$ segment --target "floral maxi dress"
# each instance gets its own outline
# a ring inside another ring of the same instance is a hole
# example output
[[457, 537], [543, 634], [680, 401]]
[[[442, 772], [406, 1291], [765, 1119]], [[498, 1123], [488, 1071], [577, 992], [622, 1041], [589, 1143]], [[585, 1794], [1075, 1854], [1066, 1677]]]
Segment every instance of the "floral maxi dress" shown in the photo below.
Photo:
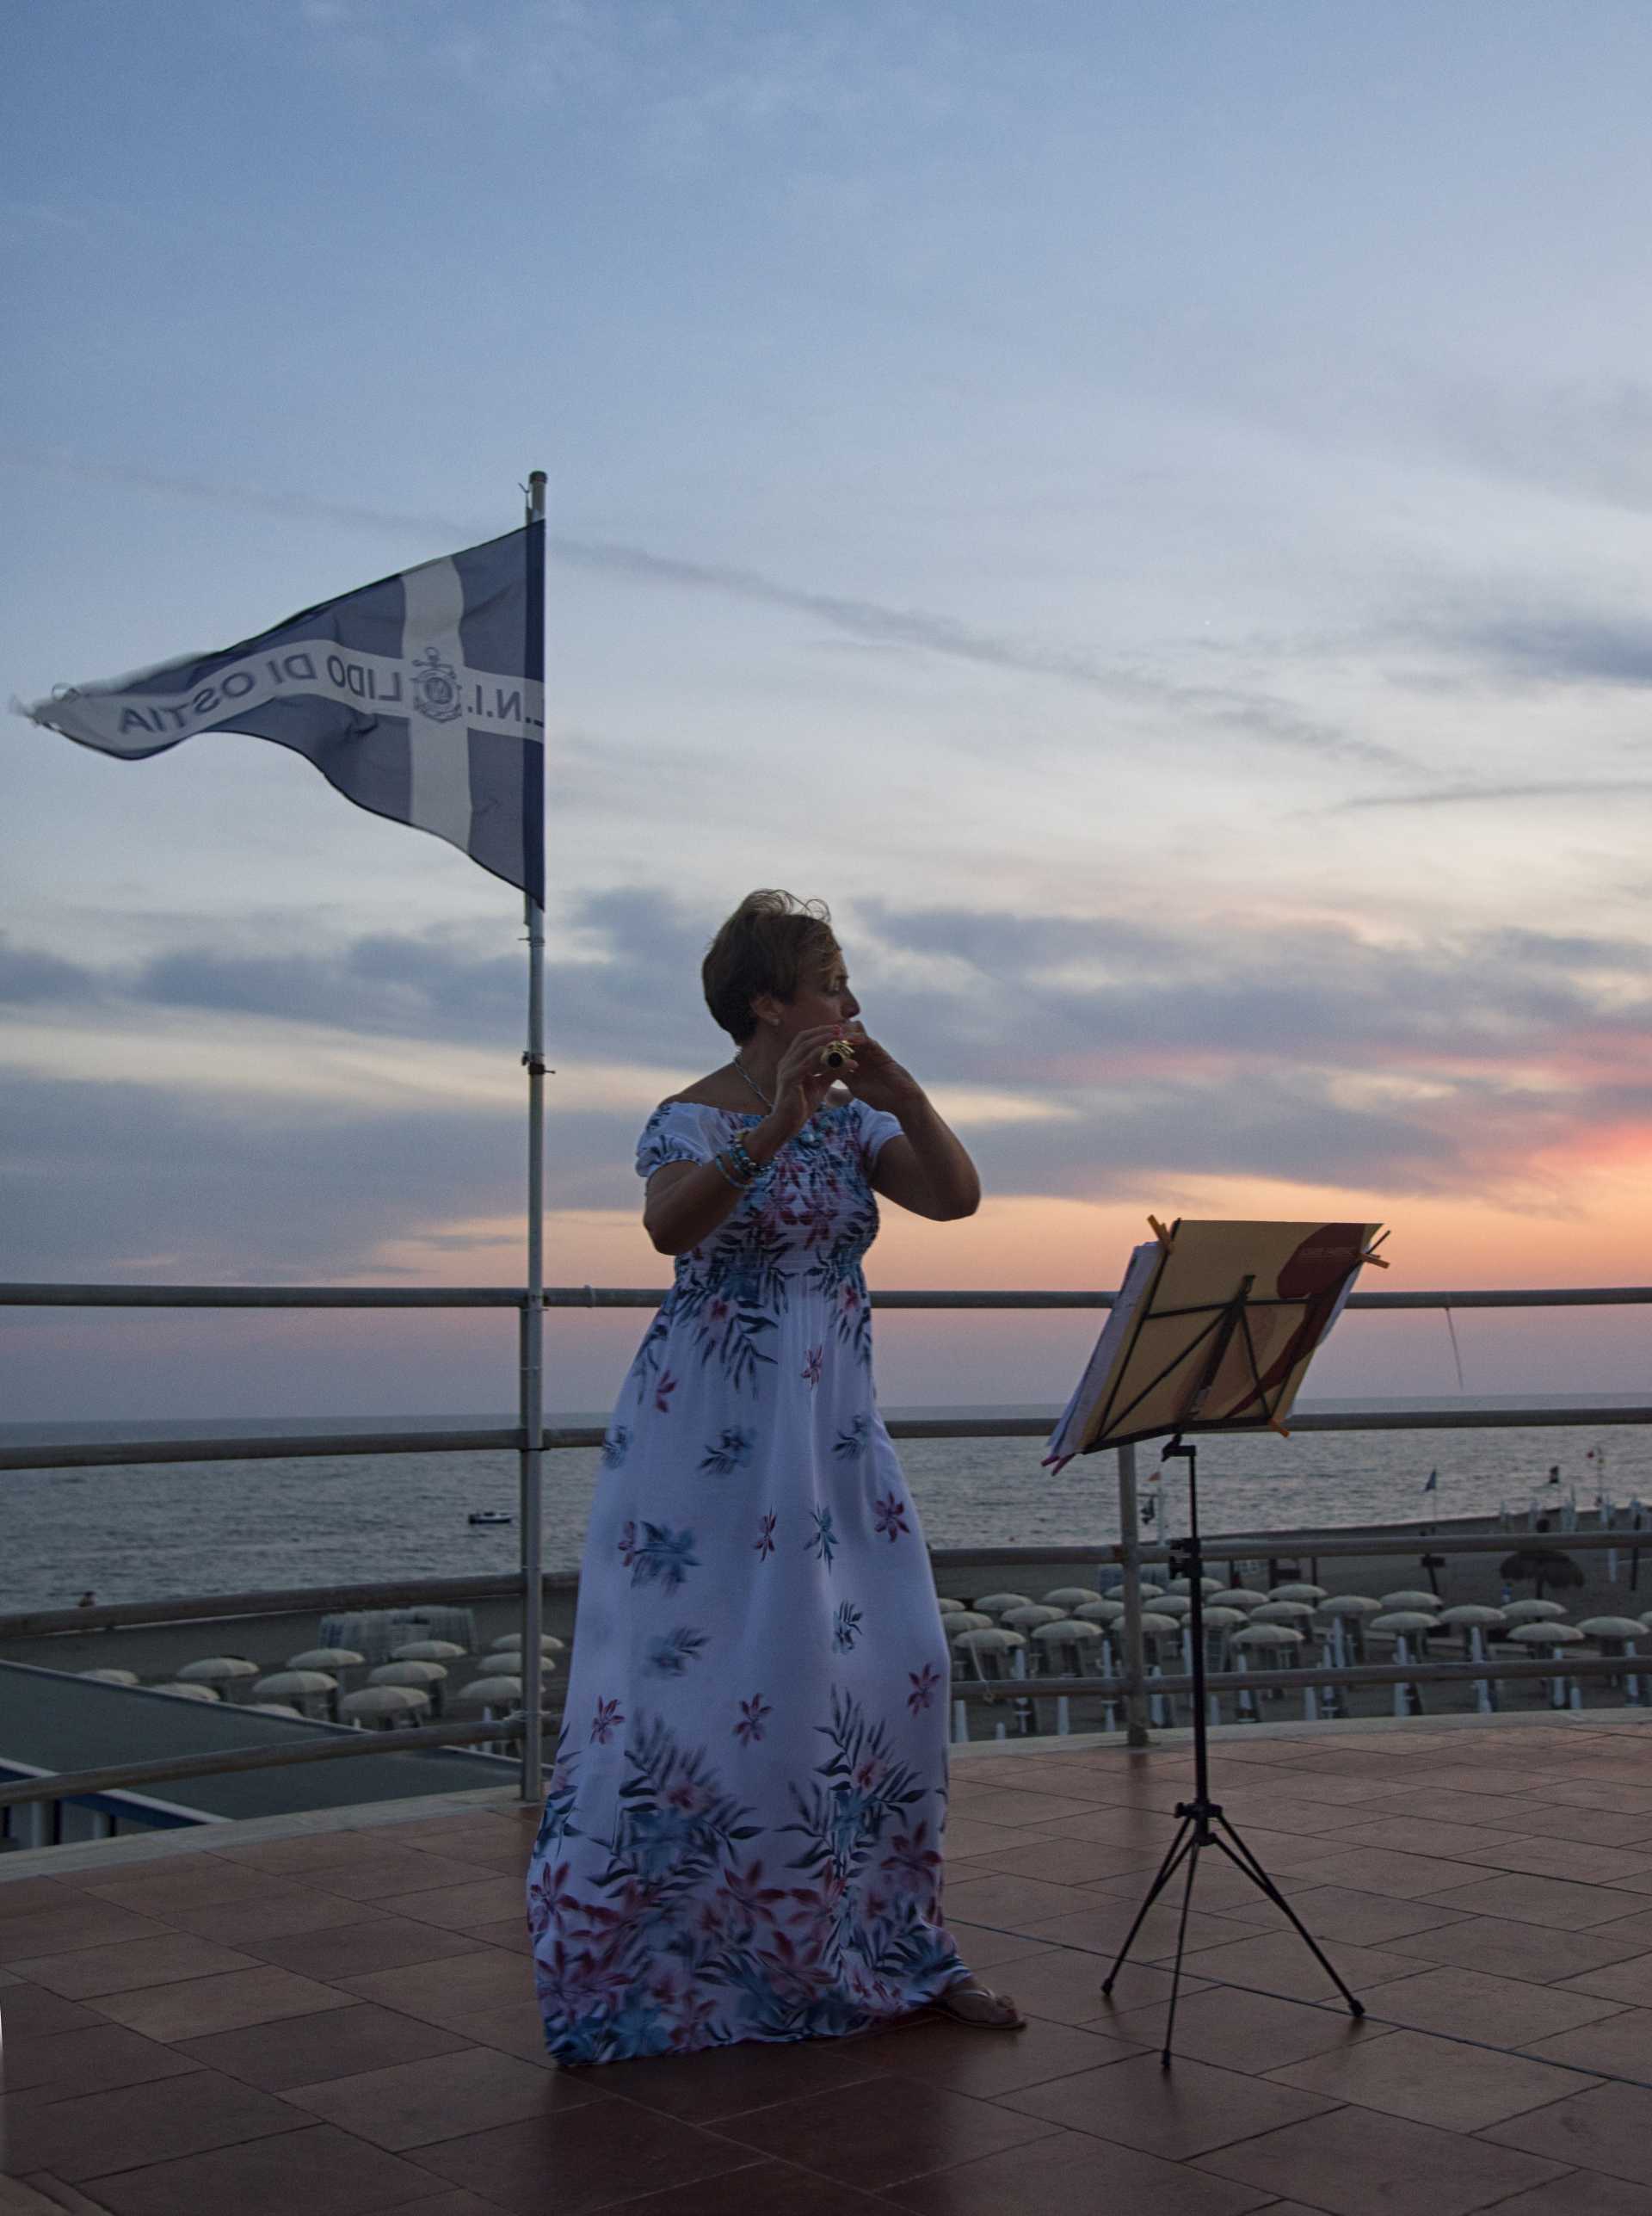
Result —
[[[875, 1403], [863, 1257], [878, 1224], [868, 1174], [897, 1120], [854, 1101], [823, 1110], [774, 1159], [716, 1234], [677, 1259], [675, 1282], [633, 1361], [610, 1427], [584, 1555], [565, 1711], [528, 1876], [528, 1920], [549, 2053], [570, 2065], [754, 2040], [784, 2041], [853, 2032], [921, 2007], [965, 1971], [940, 1916], [949, 1664], [920, 1522]], [[669, 1162], [705, 1163], [758, 1117], [668, 1102], [646, 1124], [636, 1164], [644, 1178]]]

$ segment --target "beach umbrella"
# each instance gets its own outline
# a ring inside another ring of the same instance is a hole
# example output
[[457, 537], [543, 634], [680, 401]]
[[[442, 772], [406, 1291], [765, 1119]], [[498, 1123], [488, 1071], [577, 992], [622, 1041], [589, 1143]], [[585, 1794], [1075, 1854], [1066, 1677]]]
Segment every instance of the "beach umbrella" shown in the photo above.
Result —
[[74, 1672], [77, 1676], [129, 1686], [135, 1686], [141, 1682], [137, 1674], [126, 1670], [116, 1669], [94, 1669]]
[[286, 1701], [299, 1705], [306, 1713], [315, 1705], [325, 1706], [337, 1693], [336, 1679], [326, 1672], [307, 1669], [285, 1670], [256, 1681], [252, 1689], [255, 1701], [268, 1699]]
[[521, 1678], [498, 1675], [472, 1680], [454, 1695], [455, 1701], [469, 1706], [484, 1706], [490, 1709], [513, 1707], [520, 1704], [523, 1689]]
[[1157, 1583], [1143, 1581], [1137, 1588], [1141, 1598], [1145, 1602], [1154, 1601], [1162, 1596], [1165, 1589]]
[[1069, 1611], [1080, 1605], [1100, 1600], [1104, 1596], [1095, 1589], [1065, 1585], [1046, 1592], [1043, 1598], [1045, 1604], [1053, 1605]]
[[1037, 1627], [1031, 1636], [1046, 1673], [1056, 1675], [1054, 1666], [1057, 1654], [1062, 1647], [1070, 1648], [1079, 1672], [1082, 1671], [1086, 1654], [1099, 1649], [1105, 1642], [1106, 1633], [1098, 1625], [1067, 1617]]
[[1455, 1605], [1439, 1612], [1439, 1620], [1442, 1625], [1466, 1629], [1476, 1627], [1485, 1629], [1503, 1625], [1508, 1619], [1501, 1608], [1482, 1604], [1465, 1603]]
[[[448, 1670], [439, 1663], [412, 1658], [377, 1666], [369, 1675], [368, 1688], [385, 1686], [421, 1690], [433, 1706], [435, 1715], [441, 1714], [441, 1688]], [[341, 1701], [340, 1714], [347, 1713]]]
[[219, 1656], [202, 1658], [185, 1664], [176, 1672], [176, 1679], [181, 1682], [214, 1685], [222, 1690], [235, 1681], [258, 1676], [258, 1665], [243, 1657]]
[[1250, 1620], [1256, 1624], [1305, 1624], [1314, 1614], [1313, 1607], [1304, 1601], [1287, 1599], [1270, 1599], [1250, 1610]]
[[944, 1627], [949, 1639], [954, 1641], [968, 1631], [993, 1629], [992, 1619], [982, 1611], [962, 1611], [946, 1619]]
[[1238, 1630], [1247, 1626], [1250, 1620], [1242, 1610], [1230, 1608], [1218, 1604], [1206, 1607], [1203, 1612], [1203, 1622], [1207, 1633]]
[[1439, 1619], [1434, 1612], [1407, 1608], [1386, 1611], [1369, 1618], [1367, 1627], [1372, 1631], [1398, 1635], [1431, 1633], [1439, 1627]]
[[1182, 1626], [1179, 1618], [1154, 1610], [1144, 1610], [1139, 1619], [1143, 1639], [1155, 1639], [1180, 1634]]
[[1269, 1597], [1268, 1593], [1239, 1585], [1231, 1585], [1222, 1588], [1222, 1601], [1224, 1605], [1249, 1609], [1266, 1602]]
[[1504, 1613], [1507, 1622], [1513, 1624], [1558, 1620], [1567, 1614], [1564, 1606], [1556, 1602], [1533, 1598], [1511, 1601], [1504, 1606]]
[[1333, 1595], [1323, 1599], [1316, 1605], [1316, 1613], [1334, 1618], [1360, 1619], [1371, 1617], [1382, 1613], [1384, 1604], [1369, 1596], [1359, 1595]]
[[1328, 1589], [1310, 1583], [1295, 1582], [1276, 1585], [1269, 1589], [1268, 1600], [1274, 1602], [1283, 1602], [1315, 1603], [1326, 1597]]
[[1438, 1613], [1439, 1597], [1434, 1592], [1409, 1589], [1384, 1594], [1382, 1597], [1382, 1606], [1384, 1610], [1425, 1610], [1432, 1614]]
[[260, 1713], [281, 1716], [299, 1720], [306, 1720], [299, 1709], [286, 1704], [272, 1702], [251, 1702], [245, 1704], [246, 1713]]
[[160, 1694], [209, 1702], [216, 1702], [220, 1699], [218, 1692], [210, 1686], [199, 1683], [176, 1682], [157, 1683], [146, 1688]]
[[341, 1717], [364, 1728], [392, 1729], [399, 1723], [410, 1723], [417, 1713], [430, 1706], [430, 1694], [421, 1688], [394, 1685], [373, 1685], [344, 1695], [338, 1704]]
[[422, 1661], [441, 1663], [463, 1657], [467, 1650], [455, 1642], [440, 1639], [416, 1641], [391, 1649], [390, 1660], [393, 1663], [406, 1661]]
[[1508, 1640], [1535, 1648], [1581, 1643], [1587, 1635], [1580, 1627], [1551, 1620], [1534, 1620], [1513, 1626], [1505, 1634]]
[[1125, 1613], [1123, 1602], [1107, 1598], [1081, 1604], [1072, 1612], [1077, 1619], [1107, 1627], [1122, 1620]]
[[937, 1606], [942, 1614], [946, 1615], [966, 1611], [967, 1604], [963, 1601], [946, 1596], [937, 1596]]
[[1292, 1625], [1277, 1623], [1256, 1624], [1252, 1622], [1231, 1634], [1230, 1644], [1249, 1652], [1272, 1646], [1289, 1652], [1298, 1649], [1304, 1644], [1304, 1633]]
[[1153, 1604], [1154, 1613], [1168, 1615], [1185, 1620], [1191, 1614], [1193, 1603], [1190, 1595], [1183, 1593], [1164, 1595], [1156, 1599]]
[[367, 1658], [363, 1653], [348, 1648], [323, 1646], [310, 1650], [288, 1658], [287, 1667], [290, 1670], [316, 1670], [332, 1672], [361, 1665]]
[[1029, 1603], [1002, 1612], [1000, 1620], [1002, 1626], [1016, 1631], [1029, 1633], [1044, 1624], [1060, 1620], [1063, 1613], [1062, 1609], [1044, 1604]]
[[1025, 1594], [1008, 1591], [996, 1591], [977, 1598], [974, 1606], [976, 1611], [986, 1614], [995, 1619], [1001, 1617], [1007, 1609], [1031, 1605], [1031, 1596]]
[[1581, 1634], [1597, 1642], [1611, 1642], [1639, 1639], [1645, 1633], [1645, 1627], [1635, 1619], [1608, 1615], [1582, 1620], [1575, 1627]]
[[[519, 1632], [501, 1636], [491, 1643], [486, 1659], [511, 1660], [520, 1654], [522, 1645], [522, 1636]], [[541, 1654], [558, 1654], [565, 1651], [565, 1643], [556, 1636], [546, 1633], [540, 1636]]]
[[1013, 1666], [1019, 1651], [1024, 1651], [1027, 1644], [1025, 1635], [1017, 1630], [994, 1627], [967, 1632], [953, 1643], [973, 1664], [977, 1679], [1001, 1678], [1015, 1674]]

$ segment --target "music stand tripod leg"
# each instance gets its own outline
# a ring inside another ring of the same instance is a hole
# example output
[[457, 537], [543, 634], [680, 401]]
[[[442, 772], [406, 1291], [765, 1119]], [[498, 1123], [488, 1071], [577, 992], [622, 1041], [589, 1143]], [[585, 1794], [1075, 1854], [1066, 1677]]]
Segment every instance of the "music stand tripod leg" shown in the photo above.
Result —
[[1213, 1819], [1232, 1839], [1234, 1845], [1214, 1830], [1210, 1838], [1288, 1919], [1327, 1974], [1331, 1978], [1356, 2019], [1365, 2016], [1364, 2005], [1353, 1993], [1243, 1839], [1223, 1813], [1217, 1812]]
[[[1127, 1957], [1146, 1916], [1184, 1858], [1196, 1857], [1197, 1842], [1194, 1818], [1186, 1814], [1141, 1905], [1100, 1990], [1104, 1997], [1110, 1997], [1114, 1982]], [[1194, 1862], [1189, 1863], [1189, 1883]]]

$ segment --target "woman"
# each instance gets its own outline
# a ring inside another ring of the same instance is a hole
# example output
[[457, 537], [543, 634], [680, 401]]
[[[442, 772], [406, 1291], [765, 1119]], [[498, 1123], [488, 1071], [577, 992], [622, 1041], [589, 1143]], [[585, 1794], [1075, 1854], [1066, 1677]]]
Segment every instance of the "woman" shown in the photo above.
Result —
[[937, 1221], [969, 1216], [980, 1201], [974, 1165], [915, 1080], [865, 1032], [824, 906], [765, 891], [751, 894], [718, 932], [702, 967], [707, 1005], [737, 1048], [730, 1060], [654, 1111], [638, 1144], [644, 1225], [657, 1250], [675, 1256], [675, 1281], [634, 1361], [611, 1424], [585, 1552], [565, 1716], [528, 1877], [529, 1923], [549, 2052], [568, 2066], [755, 2040], [780, 2041], [854, 2032], [932, 2003], [988, 2028], [1018, 2027], [1016, 2009], [968, 1975], [940, 1917], [949, 1664], [918, 1518], [874, 1401], [863, 1256], [878, 1227], [875, 1193]]

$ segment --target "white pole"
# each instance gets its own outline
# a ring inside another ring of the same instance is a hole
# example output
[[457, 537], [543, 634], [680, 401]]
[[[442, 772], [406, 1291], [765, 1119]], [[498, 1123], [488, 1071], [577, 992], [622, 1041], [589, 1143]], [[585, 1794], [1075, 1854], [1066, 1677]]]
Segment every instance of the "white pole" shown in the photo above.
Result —
[[[525, 1720], [521, 1754], [521, 1796], [522, 1805], [538, 1806], [543, 1799], [542, 1722], [542, 1566], [544, 1385], [544, 910], [529, 894], [524, 903], [529, 959], [529, 997], [526, 1065], [528, 1074], [528, 1168], [526, 1296], [521, 1322], [520, 1417], [521, 1429], [520, 1509], [522, 1586], [522, 1680]], [[527, 677], [544, 682], [543, 548], [546, 478], [544, 471], [530, 474], [527, 508]]]

